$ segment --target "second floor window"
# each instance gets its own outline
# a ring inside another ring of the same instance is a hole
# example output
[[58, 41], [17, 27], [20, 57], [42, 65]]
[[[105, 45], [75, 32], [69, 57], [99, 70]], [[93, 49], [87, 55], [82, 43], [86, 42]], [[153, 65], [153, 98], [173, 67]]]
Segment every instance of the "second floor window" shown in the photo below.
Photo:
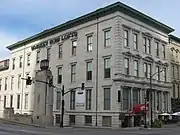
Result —
[[20, 109], [20, 95], [17, 95], [17, 109]]
[[21, 85], [21, 75], [18, 75], [18, 89], [20, 89]]
[[13, 95], [11, 95], [10, 98], [10, 106], [12, 109], [13, 105]]
[[167, 81], [167, 77], [166, 68], [163, 68], [163, 73], [162, 71], [163, 75], [163, 81]]
[[156, 46], [156, 56], [159, 56], [159, 43], [157, 42], [155, 42]]
[[151, 64], [145, 63], [144, 64], [144, 77], [149, 78], [150, 78], [151, 72]]
[[7, 90], [7, 82], [8, 78], [5, 78], [5, 90]]
[[60, 44], [58, 50], [58, 58], [60, 58], [60, 60], [63, 56], [62, 44]]
[[28, 109], [28, 94], [25, 94], [25, 100], [23, 101], [25, 101], [24, 105], [24, 109]]
[[40, 61], [40, 51], [37, 51], [36, 62], [37, 63], [41, 62]]
[[110, 30], [106, 30], [105, 32], [104, 30], [104, 47], [106, 47], [110, 46]]
[[138, 50], [138, 34], [134, 33], [133, 36], [133, 40], [134, 50]]
[[86, 74], [87, 78], [85, 79], [90, 80], [92, 80], [92, 62], [87, 62], [86, 65], [87, 65], [87, 69], [85, 70], [87, 70]]
[[143, 41], [144, 51], [146, 53], [151, 54], [151, 40], [148, 38], [147, 37], [143, 37]]
[[90, 51], [92, 51], [92, 35], [88, 36], [87, 37], [87, 49], [88, 53]]
[[72, 40], [72, 56], [75, 56], [76, 54], [77, 42], [75, 39], [73, 42]]
[[6, 96], [4, 96], [4, 108], [6, 108]]
[[27, 54], [27, 66], [30, 66], [30, 55], [32, 54]]
[[58, 79], [57, 77], [58, 81], [58, 84], [61, 84], [62, 82], [62, 67], [58, 67]]
[[104, 61], [104, 78], [110, 78], [111, 77], [111, 73], [110, 62], [110, 58], [105, 58]]
[[125, 74], [128, 75], [129, 75], [129, 60], [130, 59], [126, 58], [124, 60], [124, 66]]
[[128, 30], [124, 30], [124, 47], [128, 47], [129, 45], [129, 40], [128, 42], [129, 39]]
[[14, 82], [14, 77], [11, 77], [11, 90], [13, 90]]
[[157, 72], [156, 76], [156, 80], [160, 80], [160, 67], [158, 66], [156, 66], [156, 74]]
[[86, 92], [86, 110], [91, 110], [91, 92], [92, 90], [91, 89], [87, 89]]
[[138, 67], [138, 61], [136, 60], [134, 60], [134, 76], [137, 76], [135, 77], [139, 76]]
[[22, 56], [20, 56], [19, 59], [19, 68], [22, 68]]
[[12, 61], [12, 70], [16, 69], [15, 68], [15, 58], [13, 58]]
[[104, 88], [104, 110], [110, 110], [111, 108], [111, 95], [110, 92], [111, 94], [110, 88]]
[[61, 100], [61, 92], [57, 92], [56, 99], [56, 110], [60, 110]]
[[76, 76], [76, 65], [74, 64], [72, 65], [71, 66], [71, 82], [75, 82]]
[[162, 48], [163, 58], [166, 58], [166, 52], [165, 45], [163, 43]]

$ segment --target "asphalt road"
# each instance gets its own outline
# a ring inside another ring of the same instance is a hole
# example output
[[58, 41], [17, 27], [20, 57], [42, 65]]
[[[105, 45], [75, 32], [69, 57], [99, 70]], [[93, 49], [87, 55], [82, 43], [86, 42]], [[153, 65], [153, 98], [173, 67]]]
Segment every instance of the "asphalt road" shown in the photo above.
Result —
[[21, 126], [4, 124], [0, 124], [0, 135], [180, 135], [180, 127], [178, 126], [173, 126], [165, 128], [159, 129], [144, 129], [140, 130], [132, 128], [130, 129], [119, 129], [115, 130], [109, 129], [100, 129], [76, 128], [64, 128], [62, 129], [57, 127], [53, 128], [40, 128], [25, 126]]

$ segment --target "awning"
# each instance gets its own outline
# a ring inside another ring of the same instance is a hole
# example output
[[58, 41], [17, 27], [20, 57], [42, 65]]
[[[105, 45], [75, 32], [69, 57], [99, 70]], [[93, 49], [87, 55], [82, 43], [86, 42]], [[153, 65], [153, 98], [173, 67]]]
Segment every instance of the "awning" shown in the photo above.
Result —
[[137, 104], [133, 105], [133, 112], [136, 113], [140, 113], [145, 111], [145, 108], [147, 112], [148, 110], [148, 106], [146, 105], [145, 107], [145, 104]]

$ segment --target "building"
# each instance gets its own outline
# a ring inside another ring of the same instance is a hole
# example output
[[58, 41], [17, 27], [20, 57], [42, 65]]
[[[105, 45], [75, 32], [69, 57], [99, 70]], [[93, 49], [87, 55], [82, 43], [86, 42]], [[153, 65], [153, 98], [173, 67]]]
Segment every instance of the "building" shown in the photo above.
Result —
[[172, 86], [172, 110], [175, 112], [179, 111], [179, 107], [180, 108], [178, 104], [179, 104], [180, 100], [179, 101], [180, 97], [180, 72], [179, 74], [180, 67], [179, 69], [180, 63], [179, 65], [180, 57], [180, 39], [177, 37], [173, 35], [169, 35], [169, 54], [171, 66], [171, 73], [172, 71], [171, 75], [173, 88]]
[[[172, 28], [120, 2], [118, 2], [95, 11], [83, 16], [39, 33], [33, 36], [18, 42], [7, 47], [11, 52], [8, 80], [9, 84], [8, 89], [15, 98], [13, 98], [13, 106], [16, 113], [29, 114], [33, 114], [34, 94], [34, 84], [27, 86], [24, 80], [19, 82], [20, 77], [26, 78], [28, 76], [35, 77], [36, 73], [39, 69], [39, 64], [41, 60], [46, 59], [50, 60], [50, 69], [52, 72], [54, 85], [60, 88], [64, 85], [66, 91], [73, 90], [65, 96], [65, 125], [90, 126], [104, 126], [121, 127], [123, 120], [126, 125], [135, 125], [144, 119], [144, 113], [142, 107], [146, 106], [145, 103], [145, 97], [146, 97], [149, 104], [150, 91], [149, 81], [150, 75], [156, 74], [152, 77], [153, 102], [152, 106], [148, 104], [148, 108], [153, 108], [153, 119], [157, 118], [159, 113], [164, 112], [171, 112], [171, 106], [170, 94], [171, 86], [171, 76], [170, 67], [168, 63], [168, 34], [174, 31]], [[55, 124], [59, 124], [61, 111], [60, 105], [61, 99], [60, 92], [54, 89], [53, 112]], [[77, 94], [78, 88], [84, 81], [86, 89], [84, 93], [84, 103], [78, 104], [80, 101]], [[147, 121], [150, 121], [150, 110], [147, 109]], [[4, 96], [11, 96], [5, 94], [5, 89], [0, 92]], [[17, 104], [20, 97], [20, 108]], [[13, 89], [9, 88], [13, 84]], [[121, 113], [123, 117], [122, 122]]]

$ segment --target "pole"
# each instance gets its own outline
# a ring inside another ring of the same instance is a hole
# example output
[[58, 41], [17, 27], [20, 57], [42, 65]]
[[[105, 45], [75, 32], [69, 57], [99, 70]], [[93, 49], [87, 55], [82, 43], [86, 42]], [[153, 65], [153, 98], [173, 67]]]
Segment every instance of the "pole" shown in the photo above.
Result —
[[150, 95], [151, 99], [150, 97], [151, 101], [151, 108], [150, 106], [151, 110], [151, 128], [153, 124], [153, 112], [152, 103], [153, 105], [152, 100], [152, 75], [150, 75]]
[[145, 94], [145, 124], [144, 128], [147, 128], [147, 117], [146, 119], [147, 115], [146, 117], [147, 113], [146, 114], [147, 107], [146, 109], [147, 102], [147, 98]]
[[64, 128], [63, 127], [63, 123], [64, 109], [64, 84], [62, 87], [62, 98], [61, 111], [61, 120], [60, 127]]

